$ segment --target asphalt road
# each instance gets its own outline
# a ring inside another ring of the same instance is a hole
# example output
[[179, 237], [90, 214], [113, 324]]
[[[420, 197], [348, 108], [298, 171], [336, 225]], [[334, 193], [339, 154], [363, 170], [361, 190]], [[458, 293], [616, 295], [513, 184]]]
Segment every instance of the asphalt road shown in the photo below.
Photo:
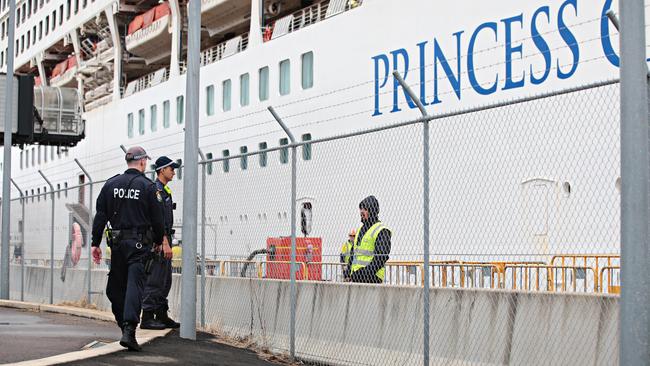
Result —
[[125, 365], [229, 365], [233, 366], [246, 365], [273, 365], [275, 364], [260, 359], [254, 352], [218, 343], [216, 338], [209, 334], [198, 332], [196, 342], [179, 338], [178, 331], [174, 331], [167, 336], [155, 339], [151, 342], [143, 345], [143, 352], [122, 351], [81, 361], [70, 363], [68, 365], [86, 366]]
[[80, 350], [84, 346], [95, 340], [110, 342], [119, 340], [121, 333], [119, 328], [112, 323], [61, 314], [47, 313], [41, 313], [0, 307], [0, 363], [6, 363], [37, 359]]

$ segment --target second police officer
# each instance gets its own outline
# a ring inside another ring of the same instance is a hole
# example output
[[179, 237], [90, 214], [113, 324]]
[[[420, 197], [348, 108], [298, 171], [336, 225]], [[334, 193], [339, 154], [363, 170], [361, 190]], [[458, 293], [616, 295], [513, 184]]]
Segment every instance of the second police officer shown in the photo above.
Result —
[[139, 322], [146, 275], [146, 265], [150, 264], [150, 260], [153, 247], [162, 243], [164, 233], [163, 210], [163, 197], [156, 187], [144, 174], [149, 157], [142, 147], [132, 147], [127, 151], [125, 159], [129, 168], [123, 173], [108, 180], [103, 187], [97, 199], [97, 212], [93, 221], [92, 240], [92, 257], [98, 265], [102, 256], [100, 245], [105, 226], [110, 223], [111, 264], [106, 292], [111, 304], [113, 313], [118, 325], [122, 330], [121, 345], [132, 350], [141, 351], [135, 336], [136, 328]]
[[155, 184], [163, 199], [163, 212], [165, 232], [162, 243], [162, 254], [157, 261], [153, 262], [151, 273], [147, 279], [145, 288], [141, 329], [154, 329], [177, 328], [181, 325], [168, 317], [168, 296], [171, 288], [172, 278], [172, 254], [171, 244], [173, 233], [173, 212], [175, 205], [172, 199], [171, 189], [166, 185], [172, 180], [179, 165], [166, 156], [162, 156], [155, 161], [155, 168], [157, 176]]

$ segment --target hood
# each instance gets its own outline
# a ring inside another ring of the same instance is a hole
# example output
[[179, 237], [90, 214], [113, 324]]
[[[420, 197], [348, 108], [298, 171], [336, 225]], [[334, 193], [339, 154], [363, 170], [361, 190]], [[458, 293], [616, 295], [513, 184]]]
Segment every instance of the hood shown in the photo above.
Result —
[[369, 211], [370, 216], [368, 222], [374, 222], [378, 221], [379, 205], [378, 201], [375, 197], [371, 195], [363, 199], [359, 204], [359, 209], [363, 208]]

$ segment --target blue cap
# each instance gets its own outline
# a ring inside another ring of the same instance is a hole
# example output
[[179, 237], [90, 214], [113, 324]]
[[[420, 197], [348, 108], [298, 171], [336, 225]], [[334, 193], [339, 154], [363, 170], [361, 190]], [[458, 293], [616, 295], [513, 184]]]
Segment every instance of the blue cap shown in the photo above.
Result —
[[169, 157], [165, 156], [161, 156], [156, 160], [155, 165], [155, 170], [158, 171], [166, 167], [170, 166], [174, 169], [176, 169], [180, 167], [181, 166], [177, 163], [171, 160]]

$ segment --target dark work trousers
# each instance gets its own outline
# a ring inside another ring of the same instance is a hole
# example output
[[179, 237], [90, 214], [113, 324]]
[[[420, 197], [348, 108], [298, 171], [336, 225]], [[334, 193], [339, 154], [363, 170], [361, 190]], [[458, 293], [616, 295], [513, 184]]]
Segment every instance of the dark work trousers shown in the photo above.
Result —
[[148, 276], [145, 287], [144, 296], [143, 311], [165, 311], [169, 310], [167, 298], [171, 289], [172, 273], [171, 261], [160, 256], [154, 261], [151, 272]]
[[126, 322], [135, 324], [139, 323], [145, 282], [146, 278], [144, 264], [150, 252], [150, 246], [144, 245], [138, 249], [135, 240], [123, 240], [118, 244], [113, 246], [111, 252], [111, 268], [109, 272], [106, 293], [112, 305], [112, 311], [119, 326]]

